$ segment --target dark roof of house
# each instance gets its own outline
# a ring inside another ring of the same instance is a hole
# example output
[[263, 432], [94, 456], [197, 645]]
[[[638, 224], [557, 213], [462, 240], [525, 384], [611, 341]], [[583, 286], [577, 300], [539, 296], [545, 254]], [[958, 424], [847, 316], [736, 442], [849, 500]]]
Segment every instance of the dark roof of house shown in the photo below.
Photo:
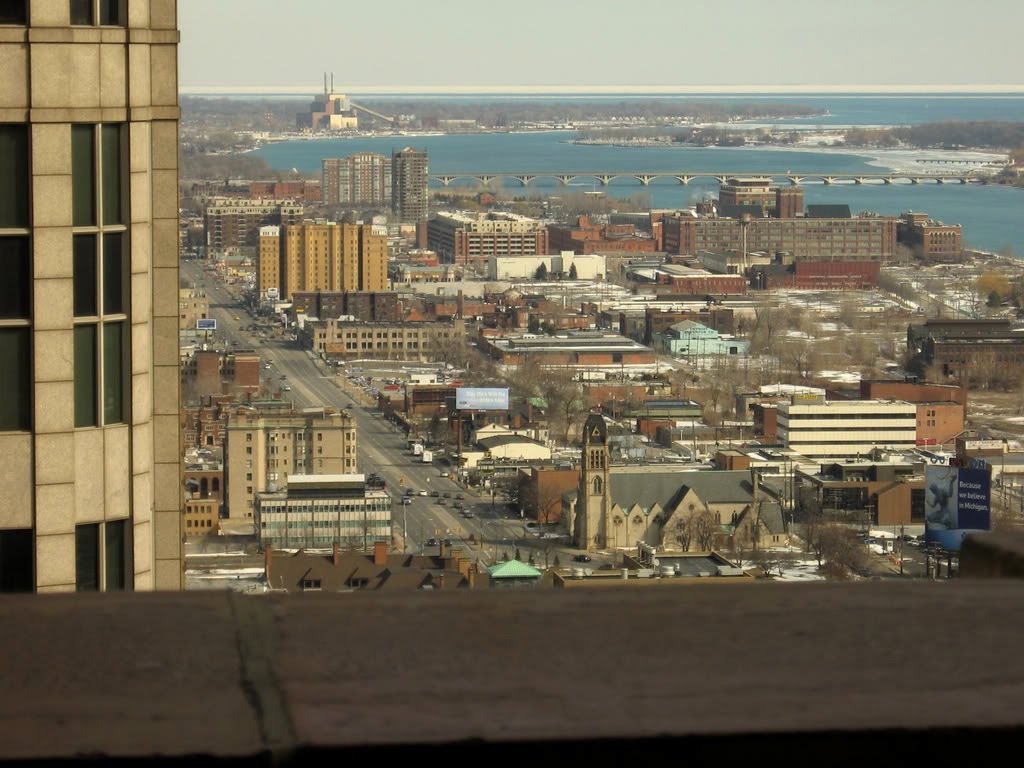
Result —
[[465, 587], [469, 582], [460, 572], [444, 569], [444, 559], [436, 556], [414, 555], [389, 555], [387, 565], [375, 566], [372, 555], [355, 552], [343, 552], [339, 554], [339, 563], [335, 567], [332, 554], [313, 554], [300, 551], [294, 554], [276, 551], [272, 554], [268, 585], [273, 589], [285, 589], [289, 591], [301, 591], [304, 580], [320, 580], [320, 590], [327, 592], [346, 591], [354, 587], [353, 581], [365, 582], [363, 589], [419, 589], [426, 585], [436, 583], [438, 574], [445, 573], [445, 588]]
[[749, 502], [752, 496], [752, 489], [749, 472], [745, 470], [717, 471], [691, 471], [669, 470], [664, 472], [616, 473], [613, 468], [610, 478], [612, 502], [625, 509], [632, 507], [635, 502], [647, 511], [656, 503], [663, 509], [671, 509], [685, 493], [687, 489], [692, 489], [702, 501], [708, 503]]
[[851, 218], [851, 212], [848, 204], [812, 204], [806, 206], [806, 217], [811, 218]]

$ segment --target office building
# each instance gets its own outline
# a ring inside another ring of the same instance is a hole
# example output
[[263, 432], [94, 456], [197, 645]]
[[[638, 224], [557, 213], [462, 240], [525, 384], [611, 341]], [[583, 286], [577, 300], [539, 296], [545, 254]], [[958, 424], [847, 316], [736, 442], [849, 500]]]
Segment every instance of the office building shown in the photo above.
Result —
[[303, 221], [303, 204], [279, 200], [249, 200], [215, 199], [208, 204], [205, 211], [206, 245], [212, 251], [224, 251], [245, 246], [257, 246], [261, 228], [268, 225], [292, 224]]
[[458, 265], [471, 265], [481, 274], [487, 273], [489, 260], [508, 256], [534, 256], [549, 254], [548, 229], [536, 219], [509, 213], [489, 213], [483, 214], [440, 212], [428, 222], [428, 247], [436, 252], [441, 261]]
[[425, 221], [428, 217], [428, 156], [426, 150], [419, 150], [408, 148], [392, 153], [392, 169], [391, 173], [392, 185], [392, 206], [395, 213], [402, 222], [414, 222]]
[[308, 221], [279, 228], [265, 227], [260, 230], [259, 255], [257, 269], [259, 294], [264, 297], [290, 300], [297, 292], [320, 291], [386, 291], [388, 287], [387, 265], [388, 257], [387, 230], [383, 226], [360, 224], [340, 224], [323, 220]]
[[177, 42], [175, 3], [167, 0], [109, 3], [25, 0], [0, 5], [0, 107], [0, 246], [5, 274], [0, 302], [0, 445], [6, 466], [0, 497], [0, 591], [95, 591], [180, 589], [182, 524], [181, 439], [178, 427], [178, 157]]
[[322, 160], [322, 187], [324, 204], [329, 206], [340, 205], [353, 205], [383, 207], [391, 208], [392, 196], [392, 163], [386, 156], [369, 152], [362, 152], [343, 158], [327, 158]]
[[278, 547], [319, 548], [338, 544], [341, 548], [372, 551], [376, 543], [390, 544], [391, 539], [391, 500], [382, 482], [370, 481], [364, 474], [346, 473], [289, 476], [286, 489], [257, 493], [255, 503], [255, 524], [262, 545], [267, 548]]
[[825, 401], [823, 397], [814, 395], [794, 395], [790, 401], [777, 404], [776, 432], [785, 447], [810, 458], [825, 460], [866, 457], [876, 448], [912, 450], [916, 447], [917, 409], [916, 404], [899, 401], [861, 400]]
[[720, 189], [718, 206], [720, 215], [734, 216], [738, 217], [745, 213], [757, 217], [767, 216], [776, 206], [776, 189], [772, 187], [772, 179], [768, 177], [738, 177], [727, 179]]
[[294, 411], [287, 402], [258, 403], [250, 408], [240, 408], [229, 415], [225, 446], [227, 468], [228, 516], [233, 519], [252, 518], [255, 494], [287, 486], [290, 476], [320, 474], [347, 474], [356, 472], [356, 421], [346, 412], [324, 407]]
[[695, 254], [701, 251], [735, 251], [745, 254], [764, 252], [770, 255], [785, 251], [791, 258], [824, 261], [891, 260], [895, 254], [897, 241], [897, 221], [896, 217], [876, 216], [822, 218], [805, 217], [789, 218], [719, 218], [684, 212], [665, 218], [663, 233], [665, 250], [674, 254]]
[[362, 359], [404, 360], [430, 362], [444, 360], [447, 353], [465, 344], [464, 322], [460, 318], [447, 322], [371, 322], [343, 319], [329, 319], [306, 323], [307, 340], [315, 353], [325, 358], [341, 360]]

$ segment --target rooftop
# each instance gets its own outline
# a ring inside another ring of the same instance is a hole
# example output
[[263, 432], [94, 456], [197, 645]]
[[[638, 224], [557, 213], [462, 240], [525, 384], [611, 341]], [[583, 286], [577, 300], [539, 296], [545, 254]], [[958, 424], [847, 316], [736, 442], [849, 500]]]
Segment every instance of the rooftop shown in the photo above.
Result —
[[[1024, 617], [1005, 607], [1024, 603], [1024, 581], [966, 579], [950, 582], [733, 584], [731, 589], [500, 591], [433, 590], [416, 592], [244, 596], [236, 593], [93, 594], [2, 597], [6, 726], [0, 754], [7, 759], [130, 757], [227, 760], [309, 766], [345, 760], [443, 760], [503, 766], [530, 760], [602, 766], [688, 755], [690, 759], [720, 760], [724, 749], [735, 762], [791, 760], [796, 749], [828, 754], [837, 765], [862, 765], [883, 755], [911, 755], [932, 765], [961, 764], [1018, 744], [1024, 729], [1024, 658], [1006, 651], [1024, 642]], [[758, 651], [750, 638], [772, 638], [770, 652]], [[638, 642], [643, 644], [642, 663], [633, 657]]]

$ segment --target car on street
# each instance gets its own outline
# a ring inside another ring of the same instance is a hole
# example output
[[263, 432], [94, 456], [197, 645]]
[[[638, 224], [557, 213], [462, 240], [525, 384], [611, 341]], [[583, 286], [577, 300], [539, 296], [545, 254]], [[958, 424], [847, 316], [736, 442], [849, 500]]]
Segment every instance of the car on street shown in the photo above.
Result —
[[407, 496], [402, 498], [402, 504], [405, 505], [410, 505], [412, 501], [410, 497]]
[[439, 475], [443, 478], [448, 478], [450, 475], [448, 471], [442, 471]]
[[445, 506], [447, 505], [447, 501], [443, 498], [438, 498], [437, 502], [436, 503], [441, 506]]
[[419, 496], [427, 496], [429, 495], [427, 491], [425, 490], [421, 490], [417, 492]]
[[436, 498], [440, 496], [440, 493], [437, 491], [432, 491], [428, 494], [432, 497]]
[[475, 516], [473, 512], [469, 510], [465, 510], [464, 512], [463, 510], [462, 516], [467, 519], [473, 519]]
[[456, 495], [456, 499], [462, 500], [465, 498], [463, 493], [457, 493]]
[[442, 494], [444, 498], [449, 499], [453, 496], [452, 495], [451, 492], [446, 491]]
[[577, 562], [591, 562], [592, 558], [588, 555], [584, 554], [579, 554], [574, 556], [573, 560]]
[[426, 541], [426, 546], [437, 546], [438, 542], [436, 538], [431, 538]]
[[407, 488], [404, 495], [407, 496], [411, 496], [416, 494], [415, 490], [411, 488]]
[[461, 509], [463, 508], [463, 504], [461, 501], [455, 500], [453, 503], [453, 507], [457, 509]]

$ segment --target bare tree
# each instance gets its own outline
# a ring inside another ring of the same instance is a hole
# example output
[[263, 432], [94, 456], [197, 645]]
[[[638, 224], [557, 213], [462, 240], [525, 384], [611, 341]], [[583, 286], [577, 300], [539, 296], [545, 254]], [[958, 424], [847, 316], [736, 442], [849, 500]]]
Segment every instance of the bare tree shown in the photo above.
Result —
[[717, 519], [713, 513], [705, 506], [704, 510], [696, 514], [693, 524], [693, 538], [699, 550], [704, 551], [709, 551], [714, 548], [715, 539], [720, 529]]
[[678, 544], [681, 551], [689, 551], [694, 538], [694, 516], [692, 513], [682, 517], [678, 518], [672, 527], [672, 533]]

